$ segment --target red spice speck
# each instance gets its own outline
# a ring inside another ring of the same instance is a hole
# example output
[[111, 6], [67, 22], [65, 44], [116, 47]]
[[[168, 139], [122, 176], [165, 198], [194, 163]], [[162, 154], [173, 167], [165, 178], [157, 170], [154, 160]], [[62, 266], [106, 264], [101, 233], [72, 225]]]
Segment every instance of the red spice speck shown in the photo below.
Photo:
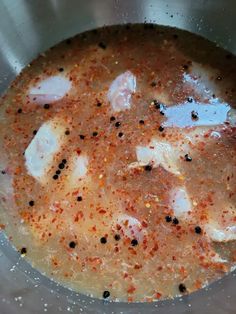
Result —
[[137, 289], [132, 285], [128, 287], [130, 288], [127, 289], [127, 293], [131, 294], [135, 292], [134, 291]]

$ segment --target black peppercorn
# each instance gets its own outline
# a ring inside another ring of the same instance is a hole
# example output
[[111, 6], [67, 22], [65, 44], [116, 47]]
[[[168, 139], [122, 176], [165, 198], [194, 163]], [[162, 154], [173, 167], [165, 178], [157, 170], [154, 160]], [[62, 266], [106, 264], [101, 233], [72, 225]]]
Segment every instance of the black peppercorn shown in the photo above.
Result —
[[117, 233], [114, 237], [115, 240], [118, 241], [120, 240], [120, 235], [118, 234]]
[[196, 111], [192, 111], [191, 114], [192, 119], [194, 120], [198, 120], [198, 113]]
[[187, 153], [185, 156], [185, 160], [189, 162], [193, 161], [192, 160], [192, 159]]
[[133, 246], [137, 246], [138, 244], [138, 243], [137, 239], [132, 239], [131, 244]]
[[56, 180], [58, 179], [58, 175], [56, 173], [54, 176], [53, 174], [53, 179]]
[[68, 131], [67, 129], [65, 132], [65, 135], [69, 135], [70, 133], [69, 129]]
[[69, 244], [70, 249], [71, 248], [75, 248], [76, 247], [76, 243], [73, 241], [72, 240]]
[[196, 226], [195, 229], [195, 233], [199, 234], [203, 231], [202, 230], [200, 226]]
[[171, 222], [172, 220], [171, 215], [170, 217], [169, 215], [165, 217], [166, 222]]
[[179, 220], [175, 217], [174, 217], [172, 222], [174, 222], [172, 223], [176, 225], [179, 224]]
[[181, 293], [185, 293], [186, 291], [187, 290], [185, 285], [181, 283], [180, 285], [179, 283], [179, 290]]
[[101, 42], [97, 45], [101, 48], [104, 49], [106, 49], [107, 46], [106, 45], [104, 42]]
[[109, 297], [110, 296], [110, 292], [108, 291], [104, 291], [103, 294], [103, 298], [105, 299]]
[[152, 170], [152, 166], [151, 165], [147, 165], [143, 168], [147, 171], [151, 171]]
[[100, 241], [102, 244], [106, 244], [107, 242], [107, 241], [106, 237], [102, 237], [100, 240]]
[[50, 105], [48, 104], [44, 104], [44, 109], [49, 109], [50, 107]]
[[22, 247], [20, 251], [21, 255], [25, 255], [27, 252], [27, 250], [24, 246], [23, 249]]
[[64, 169], [65, 165], [62, 161], [58, 166], [59, 168], [60, 169]]

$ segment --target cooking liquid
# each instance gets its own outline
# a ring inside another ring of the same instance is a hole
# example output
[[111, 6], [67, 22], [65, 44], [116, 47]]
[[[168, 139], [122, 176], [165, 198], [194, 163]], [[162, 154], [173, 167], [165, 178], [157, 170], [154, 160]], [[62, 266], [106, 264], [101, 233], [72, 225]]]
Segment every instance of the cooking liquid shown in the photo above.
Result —
[[193, 34], [172, 28], [146, 24], [109, 27], [87, 32], [59, 44], [38, 57], [18, 76], [1, 100], [0, 113], [0, 140], [1, 144], [0, 171], [1, 228], [5, 231], [21, 255], [35, 267], [60, 283], [84, 294], [121, 301], [149, 301], [168, 298], [194, 291], [221, 277], [235, 267], [236, 255], [235, 241], [236, 237], [236, 141], [235, 116], [236, 96], [236, 58], [214, 44]]

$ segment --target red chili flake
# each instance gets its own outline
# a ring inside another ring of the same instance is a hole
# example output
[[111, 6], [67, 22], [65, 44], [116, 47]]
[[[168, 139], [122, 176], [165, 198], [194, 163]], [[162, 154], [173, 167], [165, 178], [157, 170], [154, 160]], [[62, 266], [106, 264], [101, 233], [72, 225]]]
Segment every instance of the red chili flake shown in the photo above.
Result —
[[97, 231], [96, 226], [96, 225], [92, 227], [92, 231], [96, 232]]
[[117, 230], [121, 230], [122, 226], [121, 228], [121, 225], [117, 224], [116, 227]]
[[161, 298], [162, 294], [158, 292], [155, 294], [155, 296], [158, 300], [159, 299]]
[[142, 225], [145, 229], [148, 225], [146, 221], [142, 221]]
[[106, 210], [102, 209], [98, 211], [100, 214], [105, 214], [106, 212]]
[[137, 255], [137, 253], [133, 247], [129, 247], [128, 249], [130, 253], [130, 254], [135, 255]]
[[77, 222], [81, 219], [82, 219], [84, 215], [82, 211], [78, 211], [75, 216], [74, 221]]
[[131, 294], [135, 292], [134, 291], [137, 289], [133, 286], [130, 286], [127, 291], [127, 293]]

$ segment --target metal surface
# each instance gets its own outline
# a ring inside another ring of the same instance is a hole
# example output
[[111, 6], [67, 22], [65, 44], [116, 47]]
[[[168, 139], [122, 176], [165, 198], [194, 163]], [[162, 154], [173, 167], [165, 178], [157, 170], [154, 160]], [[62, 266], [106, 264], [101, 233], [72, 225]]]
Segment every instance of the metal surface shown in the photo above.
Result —
[[[117, 0], [0, 0], [0, 92], [3, 92], [21, 69], [41, 52], [60, 41], [82, 31], [104, 25], [132, 22], [139, 22], [150, 21], [161, 24], [174, 26], [198, 33], [216, 42], [232, 52], [236, 53], [236, 31], [235, 22], [236, 4], [235, 0]], [[19, 258], [19, 254], [14, 250], [1, 232], [0, 237], [0, 314], [28, 313], [81, 313], [171, 313], [179, 314], [184, 313], [232, 314], [236, 312], [236, 279], [235, 274], [231, 274], [216, 282], [209, 287], [191, 295], [182, 298], [164, 302], [145, 304], [105, 303], [100, 300], [92, 299], [72, 292], [54, 283], [33, 269], [23, 260]]]

